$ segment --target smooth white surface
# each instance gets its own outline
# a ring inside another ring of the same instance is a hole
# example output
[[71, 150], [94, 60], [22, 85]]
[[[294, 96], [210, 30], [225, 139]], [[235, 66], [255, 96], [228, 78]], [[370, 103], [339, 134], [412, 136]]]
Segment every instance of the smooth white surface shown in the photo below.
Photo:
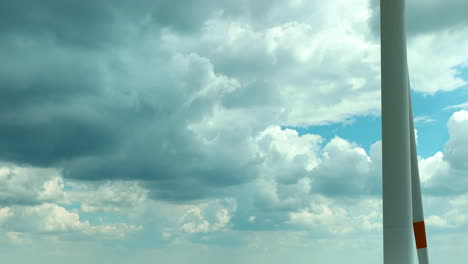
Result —
[[419, 170], [418, 165], [416, 144], [415, 137], [414, 125], [412, 109], [411, 96], [408, 91], [409, 97], [409, 105], [410, 137], [411, 159], [411, 183], [412, 189], [411, 187], [412, 193], [412, 214], [413, 222], [417, 222], [424, 221], [424, 217], [423, 210], [421, 192], [420, 187]]
[[[417, 150], [415, 136], [413, 116], [411, 97], [410, 91], [408, 91], [409, 103], [409, 110], [410, 132], [410, 137], [411, 159], [411, 175], [412, 197], [412, 214], [413, 222], [417, 222], [424, 221], [424, 217], [422, 201], [422, 196], [420, 186], [419, 170], [417, 156]], [[426, 247], [422, 249], [417, 249], [418, 260], [419, 264], [428, 264], [428, 252]], [[410, 87], [409, 80], [408, 82], [408, 87]]]
[[405, 24], [405, 0], [381, 0], [381, 63], [382, 85], [382, 134], [383, 182], [383, 221], [384, 253], [384, 264], [411, 264], [413, 259], [412, 253], [414, 246], [412, 238], [412, 227], [411, 186], [410, 145], [409, 120], [408, 75], [406, 51]]
[[428, 253], [427, 248], [420, 248], [422, 249], [417, 249], [417, 252], [419, 264], [425, 264], [429, 263], [428, 258]]

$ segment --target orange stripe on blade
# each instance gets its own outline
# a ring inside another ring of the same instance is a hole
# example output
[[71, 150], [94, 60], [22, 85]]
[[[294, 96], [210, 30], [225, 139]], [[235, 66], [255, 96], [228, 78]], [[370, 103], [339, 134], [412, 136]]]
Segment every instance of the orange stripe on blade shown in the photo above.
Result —
[[424, 220], [419, 222], [414, 222], [413, 225], [414, 234], [415, 238], [416, 246], [417, 249], [423, 248], [427, 248], [426, 236]]

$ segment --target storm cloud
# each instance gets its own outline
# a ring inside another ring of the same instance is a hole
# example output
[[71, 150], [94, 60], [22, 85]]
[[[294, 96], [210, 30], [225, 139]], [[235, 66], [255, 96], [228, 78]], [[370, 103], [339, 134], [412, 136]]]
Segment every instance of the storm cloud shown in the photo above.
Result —
[[[292, 94], [306, 87], [321, 86], [338, 75], [339, 71], [329, 76], [321, 74], [319, 69], [328, 67], [323, 59], [311, 64], [311, 69], [290, 67], [302, 59], [299, 43], [309, 41], [305, 33], [322, 34], [319, 29], [313, 29], [303, 24], [291, 24], [271, 30], [271, 16], [277, 16], [280, 7], [288, 7], [295, 12], [281, 19], [288, 20], [295, 14], [307, 21], [304, 13], [291, 4], [281, 3], [274, 5], [256, 1], [220, 2], [203, 1], [194, 3], [157, 1], [145, 1], [134, 4], [124, 1], [86, 1], [71, 5], [56, 1], [33, 3], [18, 1], [2, 3], [1, 59], [5, 66], [0, 71], [0, 160], [27, 165], [60, 168], [66, 178], [94, 181], [114, 179], [141, 180], [151, 190], [153, 197], [172, 200], [186, 200], [219, 195], [230, 187], [254, 180], [263, 161], [258, 155], [254, 138], [271, 124], [302, 124], [339, 121], [354, 113], [366, 113], [378, 104], [347, 111], [336, 109], [336, 114], [325, 116], [325, 105], [347, 105], [346, 99], [337, 100], [334, 95], [341, 89], [348, 89], [349, 82], [358, 82], [353, 89], [365, 100], [377, 97], [377, 87], [358, 80], [372, 69], [367, 66], [356, 68], [356, 77], [346, 77], [343, 82], [332, 84], [335, 88], [318, 91], [328, 96], [328, 101], [314, 99], [314, 92], [305, 97], [317, 102], [316, 111], [306, 118], [303, 98]], [[254, 28], [227, 22], [236, 17], [247, 22], [255, 16]], [[332, 50], [319, 54], [321, 47], [309, 51], [305, 58], [314, 61], [313, 57], [336, 53]], [[283, 36], [291, 32], [297, 37], [297, 44], [287, 42]], [[305, 73], [316, 70], [316, 78], [307, 79]], [[249, 54], [246, 48], [254, 42], [259, 43]], [[324, 33], [323, 38], [333, 45], [334, 41]], [[271, 81], [272, 73], [279, 77]], [[278, 74], [287, 71], [291, 74]]]
[[[59, 263], [121, 263], [153, 261], [184, 263], [282, 263], [293, 260], [333, 263], [346, 254], [348, 263], [379, 262], [382, 254], [375, 245], [381, 243], [381, 143], [378, 137], [380, 104], [380, 58], [378, 1], [228, 0], [221, 1], [145, 0], [28, 1], [18, 0], [0, 2], [0, 198], [0, 243], [5, 262], [30, 263], [30, 255], [36, 262]], [[465, 1], [407, 1], [408, 58], [415, 116], [428, 122], [416, 122], [422, 189], [430, 244], [454, 259], [461, 259], [466, 245], [459, 236], [458, 244], [444, 252], [447, 241], [453, 241], [451, 234], [466, 235], [467, 225], [467, 117], [465, 97], [468, 50], [468, 34], [464, 13]]]

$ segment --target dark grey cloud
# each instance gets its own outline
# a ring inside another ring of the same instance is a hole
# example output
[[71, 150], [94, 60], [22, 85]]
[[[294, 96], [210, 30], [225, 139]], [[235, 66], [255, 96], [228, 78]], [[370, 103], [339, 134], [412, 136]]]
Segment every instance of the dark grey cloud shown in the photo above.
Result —
[[[437, 0], [431, 1], [415, 0], [413, 1], [406, 1], [406, 8], [407, 31], [410, 36], [413, 35], [428, 33], [436, 31], [450, 29], [455, 30], [460, 28], [464, 28], [468, 21], [468, 17], [465, 12], [468, 8], [468, 2], [461, 0]], [[374, 33], [378, 35], [380, 20], [380, 0], [371, 0], [370, 5], [372, 12], [372, 16], [370, 20], [370, 26]]]
[[69, 2], [50, 0], [35, 2], [21, 0], [17, 1], [3, 1], [0, 4], [0, 30], [2, 36], [9, 35], [42, 36], [46, 36], [57, 41], [66, 43], [75, 46], [99, 47], [103, 44], [102, 40], [107, 39], [115, 32], [116, 12], [120, 6], [121, 8], [124, 1], [109, 1], [105, 0], [89, 1]]
[[50, 166], [56, 164], [57, 162], [83, 155], [98, 154], [115, 143], [115, 135], [107, 128], [102, 126], [98, 123], [91, 121], [82, 120], [69, 116], [64, 117], [52, 118], [50, 120], [35, 122], [31, 121], [23, 122], [3, 122], [0, 126], [0, 145], [2, 148], [0, 154], [4, 160], [12, 161], [29, 164], [37, 166]]
[[[172, 200], [189, 199], [210, 196], [210, 190], [240, 184], [253, 176], [257, 160], [246, 138], [251, 132], [233, 133], [228, 130], [214, 132], [220, 134], [216, 144], [204, 144], [188, 126], [201, 122], [203, 117], [211, 115], [216, 104], [223, 95], [238, 86], [227, 77], [217, 75], [209, 61], [195, 54], [184, 54], [164, 51], [158, 44], [160, 36], [158, 29], [164, 28], [185, 31], [209, 18], [205, 11], [192, 21], [177, 25], [181, 18], [169, 16], [165, 18], [160, 15], [181, 7], [180, 16], [188, 16], [187, 6], [168, 6], [166, 1], [146, 2], [136, 6], [120, 1], [115, 3], [106, 1], [84, 2], [75, 7], [52, 1], [29, 5], [21, 1], [4, 7], [12, 12], [4, 18], [2, 38], [0, 57], [6, 66], [0, 70], [0, 160], [36, 166], [63, 168], [64, 176], [80, 180], [131, 179], [140, 180], [153, 190], [153, 197]], [[142, 38], [139, 42], [127, 41], [127, 37], [113, 38], [127, 26], [131, 28], [126, 32]], [[154, 19], [143, 25], [131, 19], [137, 14], [142, 17], [148, 16]], [[217, 10], [206, 3], [202, 9]], [[151, 32], [140, 34], [147, 27], [152, 28]], [[67, 15], [74, 7], [77, 12]]]
[[[273, 149], [268, 149], [269, 154], [261, 158], [255, 137], [269, 125], [285, 123], [294, 105], [296, 122], [311, 122], [308, 116], [335, 115], [327, 106], [342, 104], [339, 111], [350, 113], [342, 94], [366, 94], [375, 89], [375, 77], [366, 78], [373, 67], [366, 61], [373, 53], [360, 44], [346, 49], [336, 32], [321, 31], [323, 15], [317, 4], [294, 7], [290, 2], [248, 1], [111, 1], [81, 1], [70, 5], [57, 1], [2, 3], [2, 21], [0, 60], [6, 65], [0, 69], [0, 160], [37, 166], [62, 168], [64, 177], [89, 181], [116, 179], [139, 180], [152, 191], [150, 195], [154, 198], [170, 200], [188, 200], [235, 193], [232, 187], [255, 181], [266, 164], [275, 165], [274, 180], [268, 179], [257, 184], [266, 187], [251, 204], [268, 208], [293, 208], [305, 200], [299, 197], [290, 203], [286, 197], [272, 195], [272, 182], [278, 182], [280, 193], [292, 194], [305, 173], [303, 165], [309, 157], [302, 154], [287, 162]], [[367, 110], [371, 96], [362, 96], [360, 100]], [[310, 17], [305, 7], [316, 10]], [[266, 31], [259, 29], [285, 23]], [[355, 99], [351, 105], [359, 110]], [[361, 43], [358, 37], [350, 42]], [[353, 81], [358, 88], [350, 88]]]
[[[145, 237], [151, 244], [165, 240], [163, 227], [160, 220], [169, 215], [168, 226], [181, 224], [173, 208], [218, 201], [220, 197], [231, 197], [237, 206], [221, 204], [203, 215], [210, 225], [204, 232], [204, 220], [195, 214], [185, 219], [196, 232], [188, 236], [193, 243], [208, 243], [202, 235], [228, 228], [243, 230], [265, 230], [304, 229], [309, 220], [311, 232], [325, 234], [320, 228], [335, 221], [342, 226], [340, 213], [361, 199], [378, 199], [380, 192], [380, 143], [374, 144], [369, 155], [346, 140], [334, 140], [321, 147], [321, 138], [315, 135], [298, 135], [280, 128], [264, 130], [272, 125], [291, 125], [339, 121], [358, 113], [366, 113], [378, 93], [378, 47], [369, 41], [365, 18], [354, 18], [344, 28], [336, 14], [345, 15], [354, 3], [255, 0], [200, 1], [123, 1], [97, 0], [70, 3], [55, 1], [0, 3], [0, 128], [0, 160], [17, 164], [58, 168], [54, 173], [32, 171], [25, 176], [17, 172], [0, 179], [0, 205], [19, 206], [63, 202], [65, 194], [75, 194], [83, 212], [112, 212], [137, 207], [142, 194], [132, 184], [140, 184], [151, 199], [170, 201], [170, 209], [145, 208], [160, 217], [157, 221], [145, 216]], [[448, 144], [447, 158], [455, 165], [464, 168], [463, 151], [456, 141]], [[88, 188], [104, 182], [123, 182], [117, 187]], [[228, 222], [219, 221], [218, 213], [229, 207]], [[64, 190], [61, 176], [72, 185], [71, 190]], [[360, 28], [347, 35], [355, 22]], [[75, 188], [82, 181], [87, 188]], [[56, 206], [41, 207], [63, 210]]]
[[168, 27], [174, 30], [186, 33], [189, 33], [194, 31], [198, 31], [205, 21], [214, 15], [216, 11], [220, 12], [221, 11], [233, 12], [238, 13], [242, 8], [242, 3], [236, 6], [235, 1], [214, 1], [204, 0], [192, 1], [176, 0], [174, 1], [156, 1], [152, 2], [153, 5], [151, 15], [152, 19], [157, 23]]
[[38, 2], [33, 2], [22, 0], [17, 1], [3, 1], [0, 5], [0, 29], [1, 35], [9, 34], [46, 35], [61, 42], [65, 42], [71, 45], [79, 45], [88, 47], [106, 47], [106, 41], [118, 42], [126, 32], [126, 28], [133, 23], [141, 23], [149, 22], [152, 24], [142, 28], [168, 28], [183, 33], [193, 33], [198, 31], [206, 21], [216, 15], [221, 15], [229, 17], [237, 17], [241, 15], [247, 15], [253, 17], [261, 17], [267, 14], [272, 1], [232, 0], [218, 1], [202, 0], [192, 1], [176, 0], [172, 1], [156, 0], [131, 1], [125, 0], [87, 0], [76, 2], [67, 2], [56, 0], [46, 0]]
[[99, 98], [103, 96], [102, 77], [96, 59], [92, 59], [79, 50], [65, 49], [49, 41], [39, 38], [22, 39], [10, 38], [7, 42], [2, 42], [0, 56], [5, 66], [0, 71], [0, 155], [3, 160], [12, 161], [40, 166], [51, 166], [63, 160], [95, 152], [99, 153], [115, 143], [115, 138], [118, 133], [114, 133], [112, 126], [116, 124], [109, 117], [106, 105], [99, 102]]
[[419, 0], [417, 1], [408, 1], [408, 29], [410, 34], [426, 33], [450, 28], [454, 29], [459, 28], [464, 28], [468, 21], [468, 17], [465, 12], [468, 8], [468, 2], [461, 0], [437, 1], [423, 1]]

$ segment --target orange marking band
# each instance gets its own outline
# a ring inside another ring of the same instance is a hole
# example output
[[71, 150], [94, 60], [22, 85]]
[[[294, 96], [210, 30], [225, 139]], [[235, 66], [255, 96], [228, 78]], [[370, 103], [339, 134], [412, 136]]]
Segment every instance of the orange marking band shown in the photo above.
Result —
[[417, 249], [423, 248], [427, 248], [426, 234], [425, 230], [425, 226], [424, 221], [419, 221], [421, 222], [414, 222], [413, 225], [414, 234], [415, 238], [416, 246]]

